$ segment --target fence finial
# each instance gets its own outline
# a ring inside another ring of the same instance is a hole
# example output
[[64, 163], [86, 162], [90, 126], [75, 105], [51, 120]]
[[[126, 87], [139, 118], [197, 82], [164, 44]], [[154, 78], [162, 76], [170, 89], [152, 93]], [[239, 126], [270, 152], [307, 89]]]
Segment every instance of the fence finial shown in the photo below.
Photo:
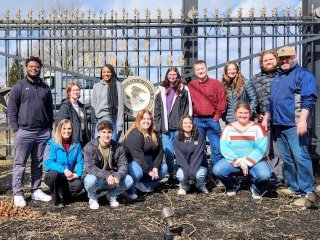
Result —
[[278, 7], [277, 6], [273, 8], [272, 11], [272, 17], [276, 17], [278, 14]]
[[252, 7], [250, 7], [249, 12], [249, 17], [253, 18], [255, 14], [255, 9], [252, 5]]
[[27, 15], [30, 20], [32, 19], [33, 11], [31, 8], [30, 12], [29, 10]]
[[261, 9], [260, 11], [261, 17], [265, 17], [266, 15], [266, 6], [264, 5]]
[[147, 20], [149, 20], [151, 16], [151, 13], [149, 9], [148, 8], [144, 11], [146, 12], [146, 16], [145, 14]]
[[19, 8], [16, 13], [16, 19], [19, 20], [21, 19], [21, 11]]

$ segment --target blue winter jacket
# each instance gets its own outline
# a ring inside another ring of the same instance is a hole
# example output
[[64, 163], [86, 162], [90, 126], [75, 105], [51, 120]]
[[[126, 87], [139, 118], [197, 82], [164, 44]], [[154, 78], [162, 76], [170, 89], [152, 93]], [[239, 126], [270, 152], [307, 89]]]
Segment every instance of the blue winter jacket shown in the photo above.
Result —
[[78, 142], [70, 146], [69, 152], [67, 152], [61, 144], [56, 144], [52, 137], [47, 143], [45, 150], [43, 161], [45, 169], [45, 171], [56, 171], [59, 173], [63, 174], [65, 169], [67, 169], [76, 174], [80, 177], [83, 175], [83, 170], [84, 164], [82, 151], [80, 143]]
[[317, 99], [317, 95], [316, 80], [314, 76], [311, 72], [306, 69], [301, 67], [297, 64], [287, 71], [279, 71], [272, 82], [270, 93], [270, 103], [267, 107], [267, 112], [271, 117], [271, 122], [275, 125], [296, 126], [296, 122], [300, 116], [301, 109], [306, 109], [310, 111], [314, 106]]

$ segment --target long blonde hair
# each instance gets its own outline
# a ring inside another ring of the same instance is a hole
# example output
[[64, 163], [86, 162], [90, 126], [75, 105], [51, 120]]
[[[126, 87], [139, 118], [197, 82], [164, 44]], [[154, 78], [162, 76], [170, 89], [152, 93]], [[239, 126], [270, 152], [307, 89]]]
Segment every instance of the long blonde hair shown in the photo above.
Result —
[[[236, 94], [239, 97], [242, 92], [244, 88], [244, 77], [241, 72], [239, 67], [236, 62], [232, 61], [228, 61], [224, 67], [223, 75], [222, 78], [222, 82], [224, 86], [227, 97], [227, 92], [229, 88], [234, 87]], [[234, 65], [236, 67], [237, 73], [236, 77], [232, 80], [228, 77], [227, 72], [227, 70], [230, 65]]]
[[[146, 142], [149, 138], [153, 143], [158, 144], [158, 142], [155, 130], [154, 129], [154, 120], [151, 112], [147, 109], [142, 109], [144, 110], [140, 110], [137, 115], [135, 121], [129, 129], [125, 135], [126, 138], [132, 130], [136, 128], [137, 129], [144, 135], [144, 139]], [[149, 115], [151, 119], [151, 124], [147, 131], [147, 134], [143, 131], [140, 125], [140, 123], [143, 118], [143, 116], [145, 113]]]
[[[70, 120], [68, 119], [65, 119], [61, 120], [58, 124], [56, 128], [55, 133], [53, 138], [54, 138], [55, 143], [60, 144], [62, 144], [62, 139], [61, 132], [64, 125], [69, 124], [70, 124], [71, 128], [72, 129], [72, 124]], [[72, 145], [75, 141], [74, 137], [73, 130], [72, 131], [72, 133], [70, 137], [71, 141], [71, 143]]]

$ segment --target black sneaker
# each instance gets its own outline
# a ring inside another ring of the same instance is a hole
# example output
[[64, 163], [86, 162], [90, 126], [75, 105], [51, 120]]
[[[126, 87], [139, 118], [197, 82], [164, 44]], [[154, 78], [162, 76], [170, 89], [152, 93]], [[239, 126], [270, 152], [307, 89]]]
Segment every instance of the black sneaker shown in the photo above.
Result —
[[169, 185], [173, 186], [179, 183], [179, 182], [175, 176], [169, 176], [169, 177], [166, 183]]

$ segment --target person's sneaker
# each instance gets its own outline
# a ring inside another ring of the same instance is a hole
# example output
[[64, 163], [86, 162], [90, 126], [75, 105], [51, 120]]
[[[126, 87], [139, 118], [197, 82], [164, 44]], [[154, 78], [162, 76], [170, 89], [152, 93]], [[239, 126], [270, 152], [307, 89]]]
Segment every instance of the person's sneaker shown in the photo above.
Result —
[[38, 189], [36, 190], [32, 193], [31, 198], [33, 200], [47, 202], [51, 201], [51, 199], [52, 199], [50, 195], [45, 194], [41, 189]]
[[262, 198], [262, 196], [257, 193], [251, 186], [250, 189], [250, 190], [252, 194], [252, 198], [255, 200], [263, 199]]
[[227, 190], [226, 194], [228, 195], [226, 196], [232, 197], [236, 196], [237, 193], [240, 187], [240, 186], [239, 184], [236, 188], [236, 189], [231, 190]]
[[135, 186], [139, 191], [143, 192], [148, 193], [152, 192], [152, 189], [151, 188], [146, 186], [146, 185], [141, 182], [137, 182], [135, 185]]
[[123, 196], [128, 199], [133, 200], [137, 199], [138, 197], [138, 195], [134, 193], [132, 194], [130, 194], [126, 192], [125, 192], [121, 194], [123, 195], [121, 196]]
[[178, 195], [186, 195], [187, 193], [187, 191], [181, 188], [178, 190]]
[[236, 196], [237, 192], [238, 191], [232, 190], [230, 190], [226, 192], [227, 196], [232, 197]]
[[299, 198], [293, 202], [293, 205], [300, 207], [304, 207], [306, 202], [306, 198], [305, 197], [301, 197]]
[[97, 200], [93, 199], [89, 199], [89, 208], [93, 210], [95, 210], [99, 209], [99, 204]]
[[316, 192], [319, 193], [320, 193], [320, 185], [316, 186]]
[[205, 185], [203, 185], [203, 186], [199, 188], [202, 192], [202, 193], [207, 194], [209, 194], [209, 192]]
[[304, 207], [308, 209], [312, 208], [317, 209], [318, 207], [318, 197], [317, 193], [313, 192], [308, 192], [306, 195], [306, 200], [304, 206]]
[[65, 207], [64, 203], [56, 203], [58, 204], [54, 204], [54, 208], [59, 209], [61, 209]]
[[297, 197], [301, 197], [302, 196], [293, 191], [289, 188], [279, 188], [275, 191], [280, 195], [293, 196]]
[[15, 195], [14, 198], [14, 206], [20, 208], [22, 208], [26, 206], [26, 202], [24, 198], [24, 196]]
[[109, 202], [111, 207], [114, 208], [119, 207], [120, 204], [119, 203], [117, 200], [117, 197], [110, 197], [108, 193], [106, 196]]
[[170, 175], [167, 180], [166, 183], [169, 185], [173, 185], [177, 183], [177, 181], [175, 177], [176, 176], [172, 176]]

